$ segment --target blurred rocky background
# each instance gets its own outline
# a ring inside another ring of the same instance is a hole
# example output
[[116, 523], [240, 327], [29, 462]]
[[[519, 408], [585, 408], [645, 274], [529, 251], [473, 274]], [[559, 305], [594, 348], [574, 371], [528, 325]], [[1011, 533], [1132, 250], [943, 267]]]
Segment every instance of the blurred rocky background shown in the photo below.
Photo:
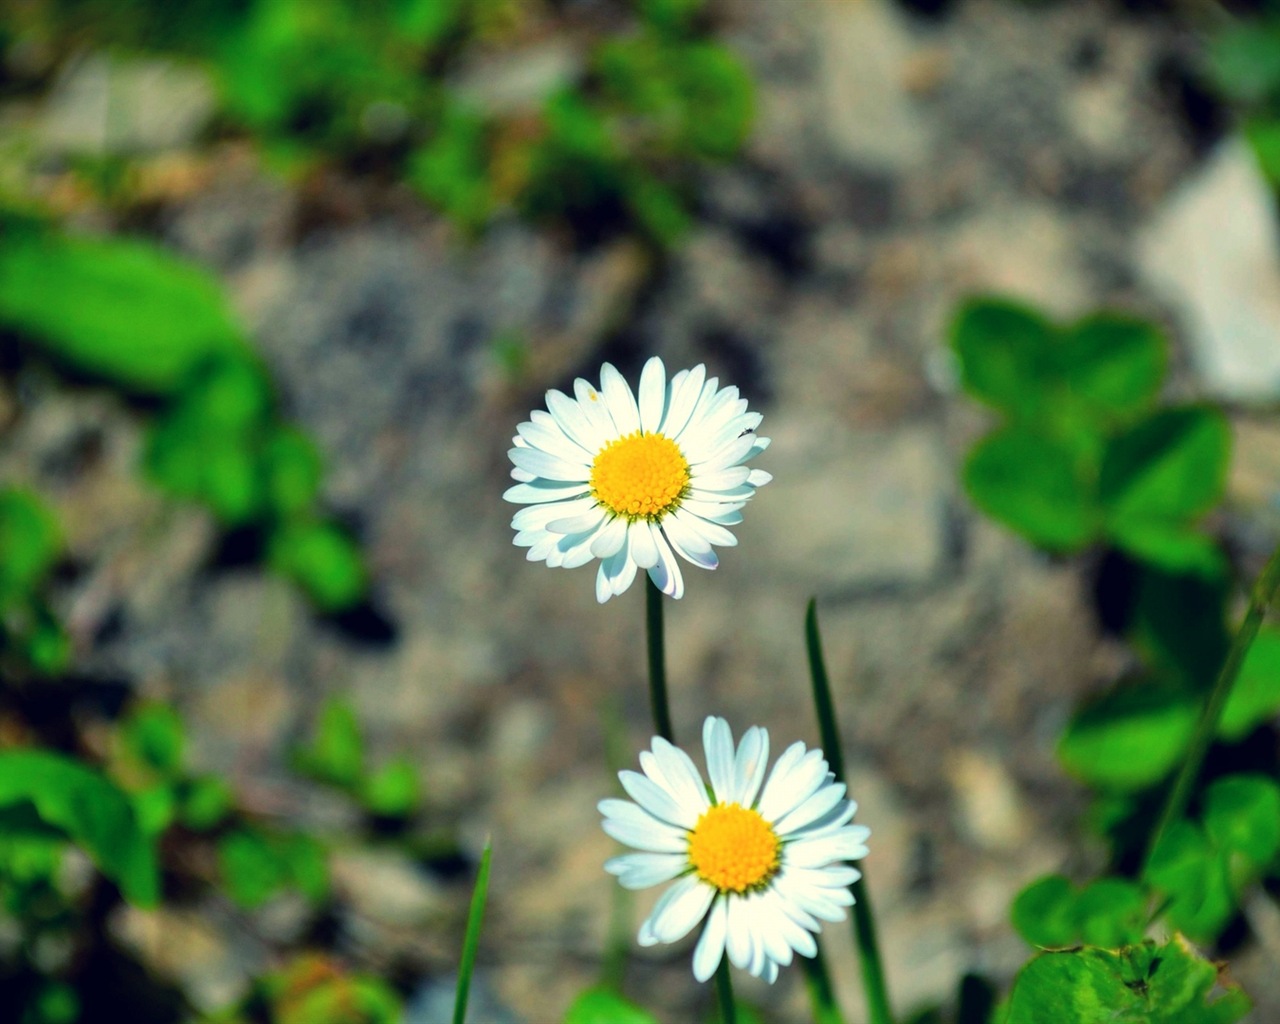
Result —
[[[697, 30], [738, 57], [754, 82], [752, 126], [736, 156], [698, 163], [684, 184], [686, 224], [668, 239], [575, 217], [527, 217], [498, 196], [479, 224], [459, 223], [374, 156], [293, 162], [229, 123], [207, 61], [19, 30], [34, 5], [1, 3], [0, 177], [58, 215], [68, 232], [142, 235], [214, 272], [269, 372], [282, 414], [313, 438], [326, 466], [320, 502], [365, 553], [369, 595], [354, 613], [324, 614], [204, 506], [167, 497], [137, 472], [153, 407], [6, 335], [0, 386], [0, 482], [27, 485], [51, 502], [66, 539], [50, 602], [70, 635], [80, 702], [118, 693], [172, 703], [185, 721], [192, 768], [225, 776], [253, 812], [332, 836], [331, 894], [321, 915], [287, 891], [244, 913], [216, 894], [147, 911], [120, 905], [106, 924], [111, 937], [203, 1014], [241, 997], [254, 973], [286, 951], [317, 944], [400, 986], [413, 1024], [446, 1020], [476, 856], [491, 835], [494, 866], [472, 1017], [481, 1022], [552, 1022], [598, 976], [615, 894], [595, 805], [649, 739], [640, 587], [599, 608], [590, 570], [550, 571], [510, 545], [506, 447], [527, 411], [609, 359], [631, 378], [654, 352], [673, 369], [703, 362], [763, 412], [770, 473], [715, 574], [688, 569], [686, 598], [666, 608], [675, 731], [692, 744], [707, 713], [816, 743], [802, 634], [804, 603], [816, 594], [859, 816], [873, 831], [867, 863], [894, 1003], [904, 1012], [945, 1001], [970, 970], [1005, 985], [1029, 952], [1008, 924], [1009, 901], [1037, 873], [1096, 871], [1104, 855], [1082, 822], [1083, 792], [1059, 767], [1053, 744], [1076, 703], [1124, 669], [1126, 651], [1099, 626], [1094, 557], [1051, 559], [974, 512], [957, 483], [960, 460], [991, 419], [959, 393], [946, 333], [957, 303], [975, 292], [1005, 293], [1066, 319], [1108, 306], [1156, 319], [1175, 342], [1170, 393], [1225, 402], [1236, 430], [1229, 499], [1215, 529], [1246, 560], [1274, 541], [1280, 492], [1280, 283], [1273, 193], [1204, 68], [1216, 4], [986, 0], [710, 0]], [[480, 116], [515, 116], [588, 73], [600, 34], [631, 31], [627, 5], [597, 0], [512, 0], [506, 20], [442, 69]], [[407, 756], [422, 791], [408, 845], [359, 839], [358, 811], [297, 775], [293, 754], [335, 696], [355, 711], [373, 762]], [[690, 977], [688, 945], [634, 951], [625, 984], [664, 1020], [700, 1020], [712, 1003]], [[1231, 963], [1267, 1021], [1280, 1014], [1274, 906]], [[807, 1020], [805, 988], [792, 970], [771, 989], [741, 978], [739, 994], [773, 1021]], [[851, 1021], [862, 1006], [847, 928], [828, 929], [828, 957]], [[393, 138], [402, 109], [363, 110]]]

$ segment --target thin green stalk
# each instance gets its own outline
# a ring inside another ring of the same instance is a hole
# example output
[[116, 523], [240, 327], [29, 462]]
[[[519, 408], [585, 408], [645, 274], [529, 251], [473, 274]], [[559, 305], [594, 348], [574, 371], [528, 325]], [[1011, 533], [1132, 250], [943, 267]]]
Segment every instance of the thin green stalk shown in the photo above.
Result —
[[[622, 990], [631, 941], [633, 910], [633, 893], [618, 884], [611, 887], [612, 895], [605, 948], [602, 962], [601, 983], [617, 992]], [[601, 717], [604, 735], [605, 762], [614, 784], [615, 796], [625, 795], [618, 781], [618, 773], [625, 765], [625, 727], [615, 696], [609, 695], [601, 702]]]
[[720, 1015], [722, 1024], [737, 1024], [736, 1005], [734, 999], [728, 959], [726, 954], [721, 960], [715, 974], [715, 983]]
[[[855, 899], [852, 916], [870, 1024], [894, 1024], [878, 942], [873, 910], [871, 905], [865, 870], [861, 868], [862, 876], [850, 886]], [[842, 749], [821, 642], [816, 611], [816, 599], [811, 599], [807, 607], [805, 624], [806, 644], [813, 688], [813, 694], [824, 753], [836, 781], [845, 782]]]
[[1177, 776], [1169, 791], [1158, 822], [1151, 836], [1144, 860], [1144, 873], [1163, 837], [1172, 824], [1182, 818], [1201, 771], [1206, 754], [1218, 730], [1222, 715], [1246, 655], [1255, 638], [1280, 583], [1280, 546], [1273, 553], [1253, 587], [1247, 612], [1234, 638], [1212, 689], [1208, 695]]
[[821, 947], [813, 958], [798, 957], [804, 971], [814, 1017], [814, 1024], [844, 1024]]
[[646, 574], [646, 625], [651, 706], [656, 733], [668, 741], [674, 743], [667, 693], [663, 615], [663, 594]]
[[488, 888], [492, 850], [492, 839], [487, 839], [483, 850], [469, 911], [454, 1006], [453, 1024], [464, 1024], [471, 980], [474, 968]]

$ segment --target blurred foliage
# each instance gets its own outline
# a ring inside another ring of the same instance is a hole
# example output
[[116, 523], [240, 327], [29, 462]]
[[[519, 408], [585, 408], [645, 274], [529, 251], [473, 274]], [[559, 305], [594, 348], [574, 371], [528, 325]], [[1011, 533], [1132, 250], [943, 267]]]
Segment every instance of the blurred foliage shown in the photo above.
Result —
[[1062, 328], [1028, 307], [1002, 299], [984, 298], [968, 302], [955, 317], [951, 339], [966, 390], [1002, 414], [1004, 422], [971, 451], [964, 470], [965, 487], [978, 507], [1035, 543], [1055, 551], [1072, 552], [1105, 541], [1153, 565], [1177, 572], [1220, 573], [1222, 556], [1197, 525], [1223, 496], [1230, 443], [1228, 426], [1219, 411], [1199, 406], [1155, 408], [1167, 358], [1164, 339], [1151, 324], [1111, 314], [1099, 314]]
[[[268, 376], [233, 319], [221, 287], [209, 274], [142, 240], [76, 238], [29, 223], [0, 237], [0, 323], [62, 367], [163, 403], [148, 436], [144, 462], [147, 477], [173, 496], [206, 504], [225, 528], [251, 527], [263, 533], [270, 566], [299, 585], [322, 611], [342, 611], [363, 601], [369, 580], [360, 554], [349, 534], [322, 515], [318, 507], [323, 468], [320, 452], [307, 436], [281, 419]], [[65, 663], [64, 645], [38, 601], [20, 600], [21, 581], [8, 585], [0, 578], [4, 647], [19, 642], [47, 672]], [[0, 502], [0, 552], [11, 534], [23, 553], [6, 559], [7, 571], [29, 573], [48, 545], [26, 535], [38, 529], [39, 514], [10, 495]]]
[[1221, 978], [1215, 965], [1202, 958], [1183, 940], [1176, 937], [1161, 945], [1149, 941], [1112, 950], [1088, 946], [1071, 950], [1041, 953], [1029, 962], [1018, 975], [1003, 1015], [996, 1018], [1003, 1024], [1062, 1024], [1066, 1022], [1111, 1022], [1115, 1024], [1235, 1024], [1252, 1008], [1245, 994]]
[[386, 819], [406, 819], [418, 809], [421, 791], [417, 767], [406, 757], [393, 758], [376, 769], [369, 769], [366, 764], [366, 744], [353, 708], [344, 700], [332, 698], [323, 703], [310, 740], [295, 750], [294, 765], [299, 772], [339, 789], [357, 801], [369, 814]]
[[207, 1018], [210, 1024], [367, 1024], [397, 1024], [402, 1018], [401, 999], [392, 988], [377, 978], [348, 971], [338, 962], [317, 954], [303, 954], [283, 968], [265, 975], [257, 981], [253, 992], [237, 1005]]
[[[12, 33], [52, 42], [61, 48], [112, 47], [200, 61], [211, 73], [220, 92], [224, 127], [246, 131], [258, 140], [268, 161], [289, 173], [302, 173], [325, 162], [357, 163], [403, 179], [465, 231], [476, 232], [507, 211], [567, 226], [589, 239], [602, 230], [634, 231], [658, 244], [676, 243], [689, 221], [690, 190], [698, 164], [734, 157], [746, 138], [754, 112], [754, 86], [743, 64], [727, 48], [706, 39], [704, 0], [644, 0], [617, 4], [592, 35], [582, 34], [574, 18], [536, 0], [329, 0], [319, 4], [288, 0], [205, 0], [177, 7], [162, 0], [30, 0], [17, 8]], [[514, 60], [559, 17], [572, 26], [570, 59], [562, 74], [522, 104], [483, 103], [460, 83], [480, 69], [476, 61]], [[102, 191], [121, 181], [121, 164], [100, 161], [84, 168], [87, 182]]]
[[1280, 10], [1271, 5], [1255, 17], [1225, 20], [1223, 27], [1211, 37], [1208, 52], [1209, 72], [1220, 93], [1237, 108], [1243, 119], [1243, 132], [1253, 149], [1261, 171], [1274, 188], [1280, 189]]
[[[1024, 969], [1009, 1005], [1008, 1021], [1062, 1020], [1047, 993], [1079, 990], [1080, 1006], [1112, 1007], [1119, 1020], [1236, 1020], [1240, 1012], [1230, 999], [1207, 1008], [1201, 994], [1186, 1005], [1133, 1004], [1126, 1017], [1116, 979], [1150, 951], [1142, 942], [1153, 914], [1197, 941], [1215, 943], [1235, 917], [1248, 888], [1280, 878], [1280, 788], [1270, 776], [1235, 771], [1202, 784], [1191, 804], [1198, 817], [1173, 823], [1147, 858], [1144, 844], [1167, 781], [1183, 761], [1206, 698], [1228, 653], [1234, 590], [1230, 564], [1204, 525], [1224, 497], [1231, 431], [1221, 411], [1200, 405], [1166, 405], [1159, 398], [1168, 359], [1166, 340], [1151, 323], [1101, 312], [1067, 325], [1056, 324], [1031, 307], [1002, 298], [970, 299], [957, 311], [950, 337], [965, 390], [999, 414], [1000, 422], [971, 450], [963, 471], [964, 487], [978, 508], [1042, 548], [1063, 555], [1101, 549], [1102, 587], [1123, 589], [1102, 597], [1114, 603], [1110, 617], [1132, 646], [1132, 669], [1075, 711], [1058, 740], [1057, 753], [1065, 769], [1096, 790], [1091, 818], [1112, 845], [1111, 874], [1079, 887], [1063, 875], [1047, 875], [1026, 885], [1011, 907], [1012, 923], [1027, 942], [1042, 949], [1086, 948], [1083, 955], [1040, 956]], [[1218, 727], [1217, 750], [1226, 754], [1263, 728], [1273, 736], [1280, 707], [1280, 632], [1264, 626], [1247, 655]], [[1188, 986], [1201, 969], [1183, 964], [1175, 972]], [[1156, 978], [1143, 978], [1144, 992], [1157, 993]]]
[[70, 659], [70, 645], [66, 633], [51, 611], [44, 595], [50, 573], [60, 556], [62, 548], [60, 530], [51, 509], [34, 493], [19, 488], [2, 488], [0, 492], [0, 674], [8, 674], [15, 678], [31, 673], [41, 676], [56, 675], [65, 669]]

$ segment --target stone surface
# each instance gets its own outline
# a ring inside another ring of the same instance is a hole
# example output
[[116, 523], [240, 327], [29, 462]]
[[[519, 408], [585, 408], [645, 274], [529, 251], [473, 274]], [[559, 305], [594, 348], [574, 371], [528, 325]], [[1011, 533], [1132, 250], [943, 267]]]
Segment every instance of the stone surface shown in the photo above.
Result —
[[1186, 326], [1191, 355], [1206, 390], [1223, 399], [1265, 399], [1280, 394], [1280, 256], [1277, 204], [1245, 141], [1235, 137], [1222, 145], [1200, 173], [1171, 197], [1143, 233], [1139, 246], [1142, 270], [1180, 311]]
[[827, 133], [834, 150], [852, 165], [894, 170], [921, 166], [931, 155], [927, 123], [920, 117], [907, 86], [907, 60], [914, 45], [896, 5], [883, 0], [864, 0], [860, 3], [823, 5], [813, 27], [820, 53], [821, 84]]
[[128, 58], [95, 52], [69, 64], [48, 97], [43, 124], [44, 144], [53, 150], [68, 153], [121, 155], [162, 151], [189, 144], [213, 115], [217, 99], [209, 76], [196, 66], [167, 60]]

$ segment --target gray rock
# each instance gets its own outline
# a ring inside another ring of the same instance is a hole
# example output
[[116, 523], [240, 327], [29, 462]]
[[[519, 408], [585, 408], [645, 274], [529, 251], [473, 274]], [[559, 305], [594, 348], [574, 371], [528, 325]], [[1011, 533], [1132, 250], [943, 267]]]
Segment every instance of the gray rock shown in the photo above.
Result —
[[48, 97], [43, 120], [43, 143], [51, 150], [64, 153], [111, 154], [151, 153], [180, 148], [192, 142], [216, 110], [216, 94], [207, 74], [197, 67], [168, 60], [127, 58], [96, 52], [69, 64]]
[[1216, 396], [1231, 400], [1273, 398], [1280, 394], [1280, 246], [1275, 198], [1246, 142], [1237, 136], [1221, 146], [1199, 174], [1171, 197], [1142, 234], [1138, 248], [1142, 271], [1182, 314], [1191, 354], [1203, 386]]
[[824, 5], [815, 12], [815, 28], [821, 52], [821, 85], [830, 143], [838, 155], [854, 165], [889, 170], [911, 169], [923, 165], [930, 157], [929, 131], [904, 82], [904, 67], [914, 45], [897, 8], [883, 0], [863, 0], [857, 3]]
[[[430, 980], [421, 985], [406, 1004], [404, 1024], [448, 1024], [452, 1021], [458, 980], [456, 974]], [[479, 970], [472, 975], [465, 1018], [466, 1024], [522, 1024], [522, 1019], [504, 1005], [494, 991], [486, 972]]]
[[803, 583], [823, 594], [840, 595], [928, 583], [940, 569], [944, 555], [943, 513], [953, 476], [931, 427], [910, 427], [891, 432], [857, 432], [794, 414], [783, 414], [765, 421], [774, 444], [767, 454], [768, 462], [788, 467], [753, 500], [740, 531], [744, 545], [752, 545], [753, 560], [777, 579]]

